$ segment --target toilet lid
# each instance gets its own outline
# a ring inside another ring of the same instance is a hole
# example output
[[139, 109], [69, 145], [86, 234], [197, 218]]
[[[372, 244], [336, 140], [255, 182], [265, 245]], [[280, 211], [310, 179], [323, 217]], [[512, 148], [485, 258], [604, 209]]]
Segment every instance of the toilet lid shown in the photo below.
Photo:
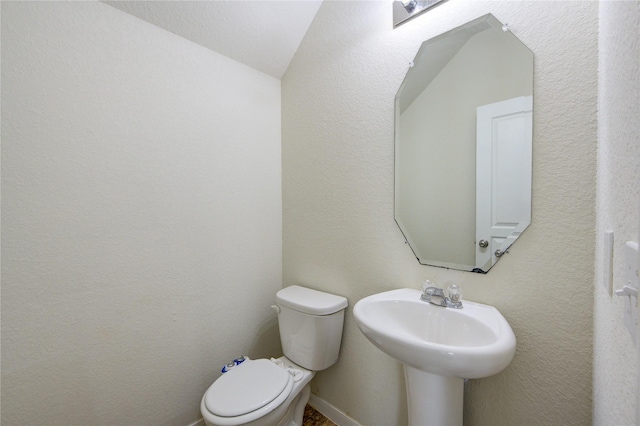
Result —
[[284, 369], [266, 359], [259, 359], [246, 361], [224, 374], [212, 384], [205, 396], [205, 406], [213, 414], [223, 417], [236, 417], [260, 409], [278, 397], [292, 380], [292, 376]]

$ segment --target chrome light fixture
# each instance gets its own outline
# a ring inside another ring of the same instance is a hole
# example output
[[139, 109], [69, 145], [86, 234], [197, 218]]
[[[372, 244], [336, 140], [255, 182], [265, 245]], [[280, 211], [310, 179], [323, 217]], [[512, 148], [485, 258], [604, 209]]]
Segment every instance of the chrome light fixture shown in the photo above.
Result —
[[439, 4], [447, 0], [397, 0], [393, 2], [393, 24], [394, 28], [414, 18], [422, 13]]

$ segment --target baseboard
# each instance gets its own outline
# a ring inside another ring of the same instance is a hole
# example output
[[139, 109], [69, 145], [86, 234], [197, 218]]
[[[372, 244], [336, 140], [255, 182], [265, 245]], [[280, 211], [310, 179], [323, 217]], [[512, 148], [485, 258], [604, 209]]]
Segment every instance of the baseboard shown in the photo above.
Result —
[[195, 422], [188, 425], [186, 426], [205, 426], [205, 424], [204, 419], [199, 419], [199, 420]]
[[319, 412], [339, 426], [361, 426], [361, 425], [331, 404], [311, 393], [308, 403]]

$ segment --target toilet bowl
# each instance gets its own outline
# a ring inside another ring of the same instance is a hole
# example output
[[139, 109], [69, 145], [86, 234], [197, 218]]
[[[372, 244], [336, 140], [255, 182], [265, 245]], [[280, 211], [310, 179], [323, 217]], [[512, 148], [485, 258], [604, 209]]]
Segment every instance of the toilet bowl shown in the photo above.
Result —
[[300, 367], [283, 356], [277, 359], [269, 359], [246, 360], [224, 374], [209, 387], [201, 401], [201, 412], [206, 424], [212, 426], [256, 425], [265, 426], [292, 426], [301, 424], [304, 410], [310, 395], [309, 383], [316, 373]]
[[277, 305], [273, 306], [278, 314], [279, 331], [284, 355], [277, 359], [260, 359], [252, 360], [247, 357], [241, 357], [226, 365], [222, 370], [222, 374], [206, 391], [201, 401], [201, 412], [207, 426], [257, 425], [262, 426], [301, 426], [304, 409], [310, 397], [309, 383], [317, 371], [326, 369], [337, 362], [341, 341], [345, 309], [348, 305], [347, 298], [295, 285], [280, 290], [276, 295]]

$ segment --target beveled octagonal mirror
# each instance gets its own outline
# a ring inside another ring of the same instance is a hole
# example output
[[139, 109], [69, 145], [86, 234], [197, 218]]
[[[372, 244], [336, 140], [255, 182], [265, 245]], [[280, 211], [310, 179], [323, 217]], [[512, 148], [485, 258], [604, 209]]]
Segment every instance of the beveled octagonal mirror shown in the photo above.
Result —
[[531, 222], [532, 114], [533, 108], [533, 53], [504, 25], [493, 16], [488, 14], [423, 43], [397, 93], [395, 103], [395, 219], [418, 260], [422, 264], [475, 272], [486, 273], [512, 245]]

